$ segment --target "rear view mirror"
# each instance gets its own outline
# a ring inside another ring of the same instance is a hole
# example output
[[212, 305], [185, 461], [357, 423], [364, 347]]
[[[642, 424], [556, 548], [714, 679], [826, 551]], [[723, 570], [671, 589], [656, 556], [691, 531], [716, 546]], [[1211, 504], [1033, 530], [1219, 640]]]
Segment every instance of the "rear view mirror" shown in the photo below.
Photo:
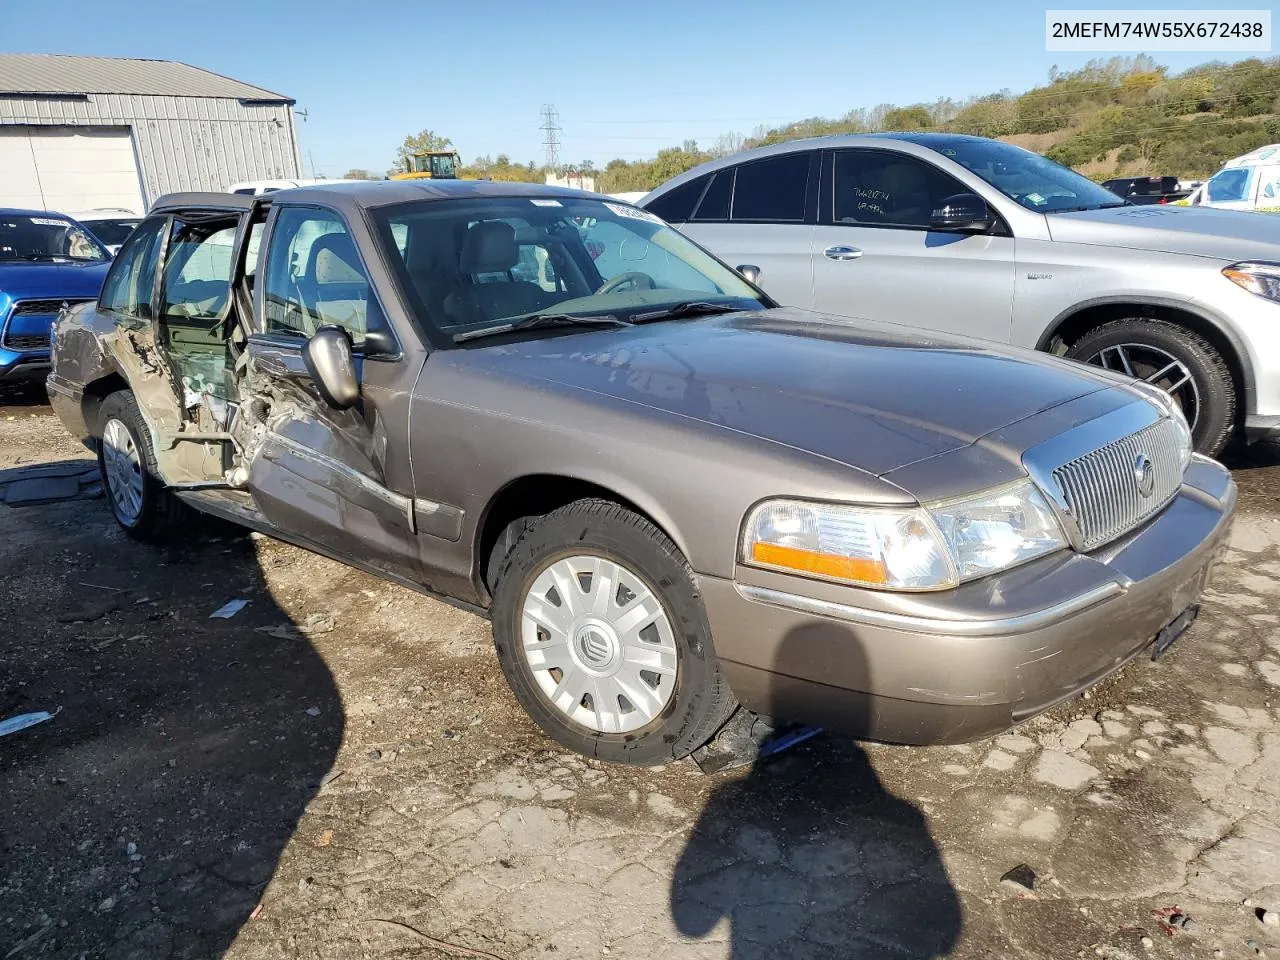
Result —
[[351, 408], [359, 398], [359, 383], [355, 372], [352, 346], [347, 334], [343, 329], [335, 326], [327, 326], [319, 329], [305, 344], [302, 351], [304, 364], [318, 391], [328, 405], [339, 410]]
[[995, 218], [985, 201], [974, 193], [962, 193], [947, 197], [933, 212], [930, 225], [931, 229], [955, 232], [965, 232], [980, 233], [989, 231], [995, 225]]
[[760, 280], [761, 270], [759, 266], [751, 264], [740, 264], [735, 267], [737, 272], [752, 284], [758, 285]]

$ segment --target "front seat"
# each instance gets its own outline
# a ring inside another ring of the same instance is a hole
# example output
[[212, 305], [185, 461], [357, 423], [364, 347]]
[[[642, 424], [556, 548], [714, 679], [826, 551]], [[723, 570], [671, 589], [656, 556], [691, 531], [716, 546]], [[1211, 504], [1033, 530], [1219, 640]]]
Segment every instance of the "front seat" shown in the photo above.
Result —
[[513, 279], [510, 272], [520, 261], [514, 226], [502, 221], [481, 221], [472, 225], [465, 234], [460, 254], [459, 270], [468, 283], [462, 297], [476, 321], [487, 321], [522, 315], [541, 309], [550, 303], [546, 293], [535, 283]]
[[932, 212], [928, 179], [925, 173], [916, 162], [900, 162], [886, 166], [882, 175], [882, 183], [888, 198], [883, 204], [886, 216], [886, 222], [919, 226], [928, 226]]
[[354, 341], [359, 342], [365, 333], [368, 295], [368, 284], [361, 267], [354, 243], [346, 232], [333, 232], [321, 236], [312, 243], [301, 288], [303, 299], [314, 320], [315, 327], [337, 324], [348, 330]]

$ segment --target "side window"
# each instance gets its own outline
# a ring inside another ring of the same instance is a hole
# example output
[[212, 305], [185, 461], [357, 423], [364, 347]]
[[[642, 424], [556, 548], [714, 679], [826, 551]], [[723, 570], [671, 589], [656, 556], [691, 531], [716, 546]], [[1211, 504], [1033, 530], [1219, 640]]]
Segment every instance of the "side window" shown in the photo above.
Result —
[[664, 194], [646, 205], [645, 209], [669, 223], [679, 223], [689, 219], [708, 181], [710, 175], [699, 177]]
[[152, 318], [152, 298], [162, 235], [168, 221], [167, 217], [158, 217], [142, 223], [126, 241], [111, 268], [99, 298], [100, 309], [150, 322]]
[[1260, 176], [1260, 187], [1258, 197], [1258, 205], [1269, 207], [1280, 205], [1280, 167], [1269, 167], [1262, 170]]
[[811, 152], [801, 152], [782, 155], [744, 164], [738, 167], [732, 201], [732, 220], [739, 221], [803, 222]]
[[947, 197], [967, 191], [965, 186], [930, 164], [911, 156], [887, 150], [846, 150], [836, 152], [834, 163], [834, 220], [838, 223], [929, 228], [933, 210]]
[[208, 320], [221, 319], [229, 301], [237, 221], [221, 219], [211, 221], [203, 219], [188, 221], [174, 218], [162, 277], [161, 296], [161, 311], [163, 317]]
[[730, 168], [716, 173], [698, 205], [692, 218], [696, 221], [724, 221], [728, 219], [730, 202], [734, 179], [734, 169]]
[[354, 242], [341, 219], [331, 212], [308, 208], [284, 207], [278, 213], [267, 255], [265, 286], [265, 328], [267, 332], [283, 332], [309, 338], [321, 326], [336, 325], [346, 329], [356, 345], [363, 340], [367, 327], [369, 296], [369, 282], [359, 259]]

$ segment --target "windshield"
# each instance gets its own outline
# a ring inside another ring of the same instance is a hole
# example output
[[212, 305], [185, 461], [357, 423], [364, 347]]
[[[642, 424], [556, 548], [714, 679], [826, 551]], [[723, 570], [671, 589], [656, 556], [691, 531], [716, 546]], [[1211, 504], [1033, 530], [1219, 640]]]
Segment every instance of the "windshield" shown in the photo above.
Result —
[[1207, 183], [1207, 198], [1209, 202], [1238, 202], [1248, 199], [1248, 190], [1254, 168], [1238, 167], [1223, 170], [1213, 176]]
[[86, 226], [100, 242], [108, 246], [117, 246], [123, 244], [137, 224], [141, 222], [141, 218], [133, 217], [123, 218], [101, 219], [90, 221]]
[[572, 198], [517, 197], [415, 202], [374, 211], [381, 240], [424, 324], [448, 337], [497, 326], [530, 316], [551, 313], [576, 317], [609, 316], [623, 320], [692, 302], [720, 304], [737, 309], [758, 309], [764, 306], [748, 283], [653, 215], [622, 203]]
[[1115, 194], [1058, 163], [1019, 147], [999, 141], [957, 138], [932, 147], [939, 153], [960, 164], [1007, 196], [1026, 208], [1042, 213], [1095, 209], [1125, 204]]
[[101, 261], [109, 259], [108, 252], [81, 227], [64, 218], [52, 216], [0, 214], [0, 261], [65, 261], [72, 260]]

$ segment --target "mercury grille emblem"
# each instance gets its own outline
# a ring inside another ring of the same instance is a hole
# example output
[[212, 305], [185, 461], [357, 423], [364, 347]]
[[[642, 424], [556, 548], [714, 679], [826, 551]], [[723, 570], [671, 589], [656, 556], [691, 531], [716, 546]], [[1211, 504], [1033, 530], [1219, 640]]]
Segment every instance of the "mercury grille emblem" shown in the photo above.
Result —
[[1138, 492], [1145, 498], [1150, 497], [1154, 491], [1155, 477], [1153, 465], [1145, 454], [1138, 454], [1134, 462], [1134, 475]]

